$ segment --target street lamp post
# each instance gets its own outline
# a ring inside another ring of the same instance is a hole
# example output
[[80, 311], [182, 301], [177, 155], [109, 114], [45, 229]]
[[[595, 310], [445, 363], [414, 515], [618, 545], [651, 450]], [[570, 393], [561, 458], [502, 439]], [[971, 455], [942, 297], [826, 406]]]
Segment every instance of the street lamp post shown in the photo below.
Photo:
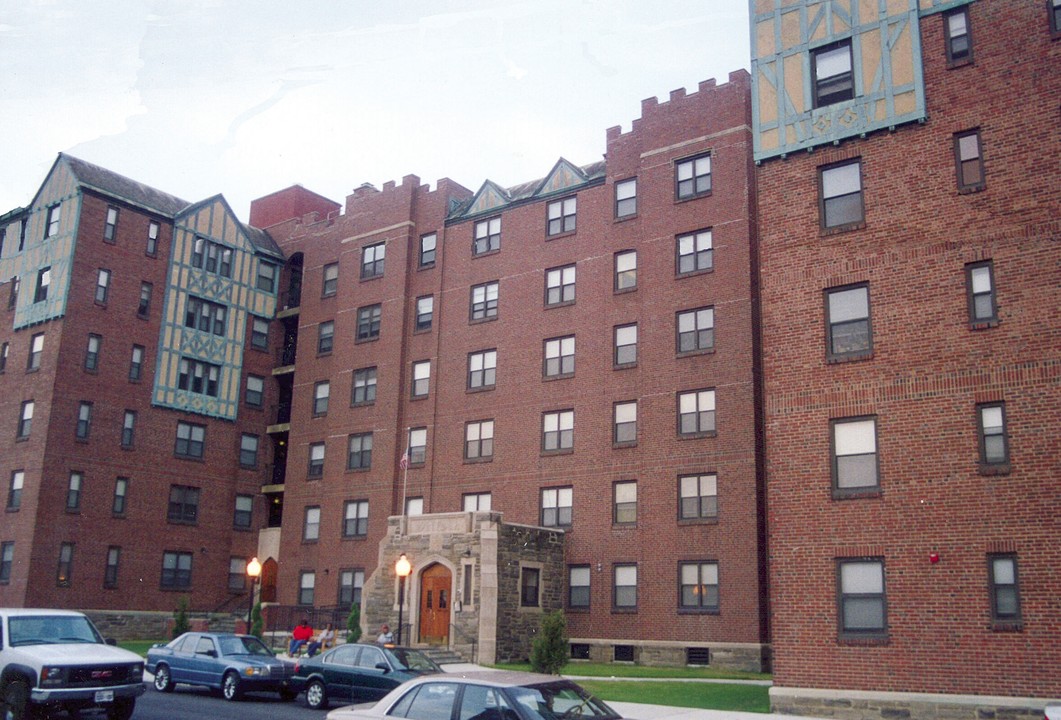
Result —
[[411, 565], [406, 556], [403, 552], [399, 557], [395, 565], [395, 570], [399, 580], [399, 609], [398, 628], [397, 643], [400, 647], [402, 640], [403, 612], [406, 579], [409, 575], [411, 571]]
[[246, 571], [250, 579], [249, 605], [247, 623], [247, 634], [251, 634], [252, 619], [254, 603], [254, 594], [255, 584], [261, 574], [262, 566], [257, 557], [253, 557], [247, 564]]

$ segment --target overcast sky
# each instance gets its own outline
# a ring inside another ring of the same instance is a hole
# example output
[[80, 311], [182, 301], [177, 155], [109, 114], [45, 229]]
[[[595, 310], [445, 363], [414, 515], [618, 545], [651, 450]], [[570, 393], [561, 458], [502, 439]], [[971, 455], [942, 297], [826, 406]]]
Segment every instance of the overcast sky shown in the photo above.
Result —
[[488, 178], [506, 187], [544, 176], [560, 156], [580, 165], [602, 159], [607, 127], [629, 129], [644, 97], [666, 99], [673, 88], [692, 90], [705, 78], [725, 83], [731, 71], [750, 67], [747, 0], [282, 0], [0, 0], [0, 213], [29, 203], [59, 151], [71, 154], [193, 202], [222, 192], [242, 220], [248, 217], [250, 200], [296, 183], [342, 203], [349, 191], [367, 181], [377, 186], [413, 173], [430, 185], [447, 176], [474, 191]]

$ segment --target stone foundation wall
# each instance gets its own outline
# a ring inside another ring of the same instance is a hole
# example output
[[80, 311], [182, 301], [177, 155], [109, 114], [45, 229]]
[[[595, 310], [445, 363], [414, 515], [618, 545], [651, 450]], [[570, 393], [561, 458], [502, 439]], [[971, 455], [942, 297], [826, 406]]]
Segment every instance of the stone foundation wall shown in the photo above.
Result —
[[[630, 640], [569, 638], [571, 645], [589, 645], [589, 662], [616, 663], [616, 646], [630, 648], [633, 653], [633, 661], [618, 661], [623, 663], [650, 666], [688, 666], [688, 650], [692, 648], [702, 655], [705, 649], [708, 653], [708, 663], [699, 662], [694, 664], [713, 668], [749, 672], [769, 672], [770, 649], [767, 645], [719, 643], [689, 643], [659, 642]], [[572, 664], [577, 666], [578, 660], [572, 660]]]
[[[564, 532], [537, 527], [501, 524], [498, 535], [497, 646], [496, 654], [497, 662], [521, 662], [529, 659], [533, 639], [538, 632], [543, 614], [563, 609], [565, 576], [564, 557]], [[537, 607], [524, 607], [521, 601], [521, 573], [527, 568], [539, 571], [539, 602]]]
[[[91, 619], [104, 638], [112, 638], [119, 641], [138, 640], [151, 640], [168, 641], [171, 637], [174, 619], [172, 612], [93, 610], [85, 610], [85, 614]], [[231, 615], [206, 615], [190, 614], [188, 619], [191, 630], [211, 630], [219, 632], [234, 632], [235, 621]]]
[[885, 692], [877, 693], [861, 691], [825, 689], [801, 689], [772, 687], [770, 691], [771, 712], [775, 713], [841, 720], [983, 720], [987, 719], [1008, 720], [1042, 720], [1044, 707], [1052, 701], [1028, 698]]

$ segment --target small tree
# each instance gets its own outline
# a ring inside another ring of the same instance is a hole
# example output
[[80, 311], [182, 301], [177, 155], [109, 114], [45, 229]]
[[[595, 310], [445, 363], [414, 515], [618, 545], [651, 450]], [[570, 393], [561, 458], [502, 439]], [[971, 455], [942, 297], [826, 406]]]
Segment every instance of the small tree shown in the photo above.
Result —
[[174, 639], [180, 635], [190, 630], [190, 624], [188, 618], [188, 606], [189, 604], [187, 596], [183, 596], [178, 600], [177, 607], [173, 613], [174, 621], [172, 635]]
[[263, 626], [262, 607], [260, 601], [254, 605], [252, 612], [250, 627], [250, 634], [259, 638], [262, 639], [263, 635]]
[[347, 620], [347, 642], [357, 642], [360, 638], [362, 633], [360, 625], [360, 610], [358, 604], [352, 604]]
[[562, 612], [556, 611], [542, 616], [538, 633], [533, 641], [530, 659], [532, 669], [536, 672], [551, 674], [557, 674], [567, 664], [568, 648], [568, 639], [566, 633], [566, 620]]

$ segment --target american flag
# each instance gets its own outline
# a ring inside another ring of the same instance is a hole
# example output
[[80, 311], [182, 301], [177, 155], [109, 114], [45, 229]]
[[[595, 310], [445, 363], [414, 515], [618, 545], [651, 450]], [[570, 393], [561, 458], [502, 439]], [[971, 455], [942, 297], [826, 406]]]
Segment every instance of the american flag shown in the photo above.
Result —
[[400, 469], [404, 471], [408, 468], [409, 462], [409, 454], [407, 449], [403, 454], [400, 460], [399, 465]]

